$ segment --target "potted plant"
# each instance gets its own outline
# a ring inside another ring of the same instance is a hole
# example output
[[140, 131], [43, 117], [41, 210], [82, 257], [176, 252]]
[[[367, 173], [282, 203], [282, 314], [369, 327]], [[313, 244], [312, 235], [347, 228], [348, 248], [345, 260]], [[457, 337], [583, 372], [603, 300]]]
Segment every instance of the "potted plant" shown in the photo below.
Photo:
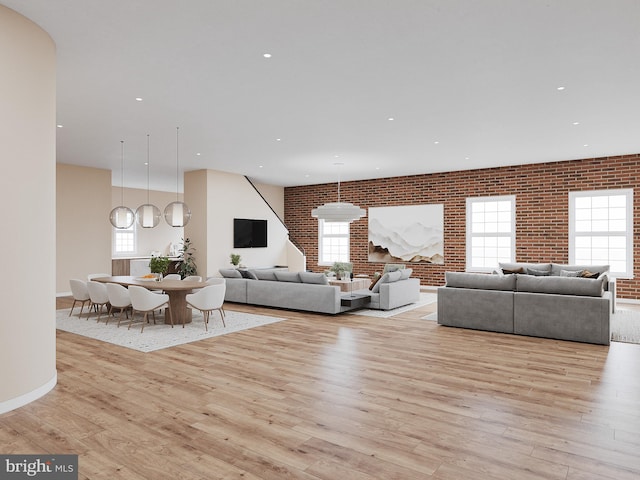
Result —
[[339, 280], [345, 277], [345, 273], [350, 273], [352, 270], [352, 264], [347, 262], [334, 262], [334, 264], [330, 267], [330, 271], [335, 273], [337, 279]]
[[151, 257], [149, 264], [150, 269], [152, 273], [160, 274], [162, 276], [166, 275], [169, 267], [170, 261], [168, 257], [164, 256], [159, 256], [155, 257]]
[[237, 268], [239, 266], [241, 259], [241, 255], [232, 253], [231, 255], [230, 253], [230, 263], [234, 265]]
[[194, 257], [193, 252], [196, 250], [191, 246], [191, 242], [189, 238], [185, 238], [187, 239], [182, 239], [182, 245], [180, 249], [179, 262], [178, 268], [182, 279], [188, 276], [197, 275], [197, 268]]

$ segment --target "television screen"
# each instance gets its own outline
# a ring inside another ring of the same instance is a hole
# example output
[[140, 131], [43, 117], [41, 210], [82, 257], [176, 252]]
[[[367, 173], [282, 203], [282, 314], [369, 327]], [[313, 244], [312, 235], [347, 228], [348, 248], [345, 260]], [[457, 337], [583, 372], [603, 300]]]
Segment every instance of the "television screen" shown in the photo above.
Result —
[[267, 220], [245, 219], [236, 219], [234, 221], [234, 248], [252, 248], [267, 247]]

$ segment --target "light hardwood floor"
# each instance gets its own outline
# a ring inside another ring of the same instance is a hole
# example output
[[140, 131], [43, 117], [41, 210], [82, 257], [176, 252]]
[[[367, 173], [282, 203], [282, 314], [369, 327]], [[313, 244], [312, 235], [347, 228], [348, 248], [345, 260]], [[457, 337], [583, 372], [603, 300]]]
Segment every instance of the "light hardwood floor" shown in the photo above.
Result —
[[328, 480], [495, 479], [637, 480], [640, 476], [640, 345], [614, 343], [609, 347], [448, 328], [419, 318], [436, 309], [434, 304], [386, 319], [352, 315], [326, 316], [232, 305], [225, 308], [285, 317], [285, 321], [246, 331], [146, 354], [58, 331], [58, 384], [53, 391], [32, 404], [0, 416], [1, 453], [79, 453], [80, 479], [324, 479]]

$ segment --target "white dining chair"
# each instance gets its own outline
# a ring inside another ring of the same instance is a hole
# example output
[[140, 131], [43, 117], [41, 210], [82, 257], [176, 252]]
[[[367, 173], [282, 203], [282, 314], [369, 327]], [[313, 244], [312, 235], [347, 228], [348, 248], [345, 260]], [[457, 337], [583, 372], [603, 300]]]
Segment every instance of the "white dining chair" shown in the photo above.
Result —
[[90, 302], [90, 298], [88, 290], [85, 281], [77, 279], [70, 279], [70, 286], [72, 294], [74, 301], [72, 307], [69, 314], [70, 317], [77, 302], [81, 302], [81, 309], [79, 314], [79, 318], [81, 317], [85, 303]]
[[[97, 311], [97, 323], [100, 320], [102, 312], [103, 307], [107, 308], [107, 313], [108, 311], [109, 298], [108, 296], [107, 289], [105, 284], [93, 281], [89, 281], [87, 284], [87, 288], [90, 296], [91, 306], [96, 307]], [[87, 320], [89, 318], [90, 312], [87, 316]]]
[[179, 274], [168, 274], [163, 277], [163, 280], [181, 280], [181, 275]]
[[[141, 331], [142, 334], [145, 325], [148, 321], [148, 315], [150, 311], [156, 324], [155, 314], [155, 310], [165, 307], [167, 307], [172, 328], [174, 327], [172, 313], [168, 294], [158, 294], [150, 291], [143, 287], [133, 285], [129, 285], [129, 290], [133, 311], [137, 311], [144, 314]], [[131, 329], [130, 328], [134, 318], [133, 312], [127, 329]]]
[[192, 275], [184, 278], [183, 281], [196, 281], [201, 282], [202, 280], [202, 276]]
[[226, 288], [226, 283], [219, 283], [221, 284], [209, 285], [191, 294], [186, 294], [186, 301], [188, 305], [202, 312], [204, 319], [205, 330], [208, 331], [208, 324], [210, 313], [215, 310], [219, 311], [223, 325], [226, 329], [224, 309], [222, 309]]
[[[117, 327], [119, 328], [123, 314], [132, 306], [130, 295], [128, 289], [119, 284], [111, 283], [107, 283], [106, 286], [110, 304], [109, 315], [113, 315], [113, 308], [119, 308], [120, 310]], [[107, 325], [109, 320], [107, 319]]]

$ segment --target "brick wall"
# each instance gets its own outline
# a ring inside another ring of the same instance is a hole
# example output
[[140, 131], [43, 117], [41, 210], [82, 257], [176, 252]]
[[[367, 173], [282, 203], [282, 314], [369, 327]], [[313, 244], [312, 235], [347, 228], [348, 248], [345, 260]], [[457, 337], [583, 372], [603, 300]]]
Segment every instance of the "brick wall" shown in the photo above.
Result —
[[[640, 299], [640, 154], [580, 160], [389, 178], [341, 183], [341, 198], [364, 208], [385, 206], [444, 203], [444, 265], [421, 263], [412, 264], [414, 275], [420, 278], [423, 285], [443, 285], [445, 271], [465, 271], [465, 252], [466, 228], [465, 220], [466, 198], [476, 196], [516, 195], [516, 261], [568, 263], [568, 191], [626, 188], [634, 188], [634, 280], [618, 280], [618, 297]], [[322, 272], [326, 267], [317, 266], [318, 219], [311, 217], [311, 210], [319, 205], [337, 200], [337, 184], [326, 184], [285, 188], [285, 222], [292, 238], [303, 246], [307, 255], [307, 268]], [[368, 221], [366, 217], [351, 224], [350, 256], [356, 272], [371, 274], [382, 269], [383, 263], [368, 263]]]

